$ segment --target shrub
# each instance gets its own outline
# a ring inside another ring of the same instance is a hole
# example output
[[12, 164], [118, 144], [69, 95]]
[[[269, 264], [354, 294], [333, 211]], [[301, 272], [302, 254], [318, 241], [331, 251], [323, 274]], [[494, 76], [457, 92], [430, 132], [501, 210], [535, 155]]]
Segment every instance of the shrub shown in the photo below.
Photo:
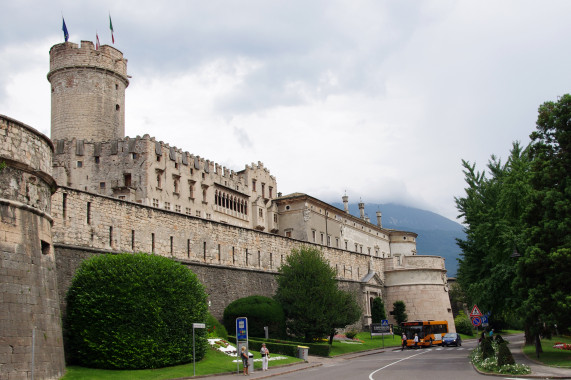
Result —
[[357, 337], [358, 332], [355, 330], [349, 330], [348, 332], [347, 330], [345, 334], [348, 339], [354, 339], [356, 335]]
[[481, 346], [482, 356], [484, 360], [491, 357], [494, 357], [495, 353], [493, 348], [492, 345], [492, 340], [488, 337], [483, 337], [483, 338], [481, 342]]
[[[67, 293], [67, 314], [65, 319], [66, 349], [70, 363], [89, 367], [113, 369], [133, 369], [165, 367], [192, 361], [192, 322], [206, 322], [207, 307], [204, 287], [189, 269], [165, 257], [140, 253], [139, 254], [99, 255], [82, 262]], [[205, 355], [207, 344], [204, 329], [197, 329], [196, 334], [196, 357], [199, 361]]]
[[473, 326], [470, 320], [463, 311], [460, 311], [458, 315], [454, 318], [454, 322], [456, 327], [456, 332], [467, 335], [472, 336], [473, 336], [474, 333]]
[[501, 335], [497, 334], [495, 337], [495, 339], [496, 343], [500, 344], [504, 342], [505, 342], [505, 341]]
[[223, 323], [227, 330], [235, 334], [236, 327], [235, 322], [238, 317], [248, 317], [248, 330], [249, 336], [256, 337], [265, 337], [264, 326], [268, 326], [270, 337], [281, 337], [285, 335], [285, 318], [283, 310], [278, 302], [270, 298], [258, 295], [254, 295], [236, 300], [229, 304], [224, 311], [223, 316]]
[[515, 361], [509, 348], [507, 342], [504, 341], [498, 345], [498, 366], [501, 367], [505, 365], [511, 365], [515, 364]]
[[393, 303], [393, 314], [397, 325], [399, 325], [403, 322], [407, 322], [408, 316], [406, 312], [406, 306], [403, 300], [398, 300]]
[[219, 338], [228, 339], [228, 333], [226, 329], [222, 323], [218, 321], [215, 317], [208, 313], [206, 323], [207, 333], [209, 338]]

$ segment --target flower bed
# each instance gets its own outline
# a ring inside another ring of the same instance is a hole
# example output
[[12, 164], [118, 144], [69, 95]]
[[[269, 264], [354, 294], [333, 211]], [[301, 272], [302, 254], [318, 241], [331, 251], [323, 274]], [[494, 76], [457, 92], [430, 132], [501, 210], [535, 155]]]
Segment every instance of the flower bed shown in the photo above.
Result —
[[471, 352], [470, 357], [471, 362], [480, 370], [486, 372], [505, 374], [522, 375], [531, 373], [529, 366], [522, 364], [507, 364], [502, 366], [498, 366], [498, 343], [494, 341], [491, 343], [495, 353], [496, 354], [483, 360], [482, 350], [479, 346]]

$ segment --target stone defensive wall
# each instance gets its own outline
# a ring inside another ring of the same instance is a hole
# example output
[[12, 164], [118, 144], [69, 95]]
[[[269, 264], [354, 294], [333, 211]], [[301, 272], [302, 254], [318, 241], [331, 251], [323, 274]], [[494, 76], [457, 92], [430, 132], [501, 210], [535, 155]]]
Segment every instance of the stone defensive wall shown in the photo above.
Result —
[[34, 129], [15, 120], [0, 115], [0, 312], [0, 379], [25, 379], [33, 377], [41, 379], [58, 379], [64, 374], [65, 368], [59, 297], [57, 284], [55, 256], [52, 241], [51, 195], [56, 185], [51, 176], [51, 161], [53, 146], [48, 138]]
[[67, 289], [78, 266], [85, 257], [107, 252], [148, 252], [172, 258], [188, 266], [195, 271], [206, 287], [210, 297], [210, 309], [215, 317], [220, 318], [225, 307], [234, 300], [249, 295], [258, 294], [272, 296], [276, 288], [274, 277], [278, 268], [292, 249], [305, 245], [319, 248], [333, 267], [337, 268], [340, 280], [347, 289], [357, 289], [360, 280], [371, 270], [383, 277], [384, 259], [329, 247], [307, 243], [277, 235], [239, 227], [99, 195], [60, 186], [52, 198], [52, 214], [54, 219], [53, 236], [56, 251], [62, 308]]
[[446, 279], [446, 271], [443, 258], [438, 256], [416, 256], [403, 256], [400, 262], [390, 261], [385, 268], [385, 301], [387, 305], [391, 305], [398, 300], [404, 301], [407, 307], [408, 320], [447, 320], [451, 332], [456, 331], [448, 292], [449, 291]]

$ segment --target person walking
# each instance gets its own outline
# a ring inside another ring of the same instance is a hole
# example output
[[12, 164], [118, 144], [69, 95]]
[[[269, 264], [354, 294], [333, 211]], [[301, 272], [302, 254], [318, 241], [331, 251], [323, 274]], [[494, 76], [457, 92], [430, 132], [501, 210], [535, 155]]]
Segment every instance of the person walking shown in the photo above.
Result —
[[243, 363], [243, 373], [245, 376], [249, 375], [248, 370], [248, 364], [249, 356], [246, 350], [246, 346], [242, 346], [240, 355]]
[[401, 343], [402, 343], [401, 351], [405, 350], [404, 349], [407, 345], [407, 337], [405, 333], [403, 331], [402, 338], [401, 337], [402, 341]]
[[269, 351], [266, 347], [266, 344], [264, 343], [263, 343], [260, 351], [262, 358], [262, 370], [267, 372], [268, 368]]
[[418, 348], [418, 344], [419, 340], [418, 336], [415, 332], [414, 338], [414, 342], [415, 348]]

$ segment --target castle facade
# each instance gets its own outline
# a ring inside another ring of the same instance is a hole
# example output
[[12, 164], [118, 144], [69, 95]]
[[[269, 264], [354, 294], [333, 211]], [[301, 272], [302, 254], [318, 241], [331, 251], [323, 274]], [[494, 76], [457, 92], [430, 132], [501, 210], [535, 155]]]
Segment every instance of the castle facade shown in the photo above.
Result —
[[[364, 214], [364, 204], [360, 204], [361, 216], [349, 215], [347, 196], [343, 197], [345, 209], [341, 210], [306, 194], [297, 193], [284, 196], [278, 192], [276, 179], [261, 162], [249, 164], [237, 172], [148, 136], [125, 137], [125, 90], [128, 86], [127, 61], [118, 49], [105, 45], [96, 50], [90, 41], [82, 41], [81, 45], [68, 42], [53, 46], [50, 51], [50, 70], [48, 74], [52, 97], [52, 119], [51, 140], [24, 124], [0, 115], [2, 145], [0, 160], [6, 167], [0, 171], [0, 241], [2, 288], [2, 318], [9, 322], [0, 327], [0, 341], [25, 352], [16, 360], [13, 353], [0, 351], [0, 368], [18, 360], [11, 373], [29, 374], [32, 342], [37, 328], [52, 339], [46, 344], [57, 358], [51, 366], [45, 362], [45, 378], [55, 378], [64, 370], [59, 313], [65, 314], [65, 294], [81, 261], [91, 256], [109, 252], [147, 252], [167, 256], [190, 267], [206, 286], [211, 313], [220, 319], [227, 304], [243, 296], [257, 294], [271, 297], [275, 292], [277, 270], [292, 249], [305, 245], [317, 247], [337, 270], [340, 287], [357, 293], [364, 313], [358, 327], [370, 325], [372, 298], [381, 297], [388, 306], [398, 299], [405, 302], [409, 319], [445, 319], [454, 331], [443, 258], [416, 254], [416, 233], [382, 228], [380, 211], [375, 225]], [[43, 327], [26, 316], [31, 307], [39, 309], [33, 315], [43, 315]], [[23, 276], [31, 268], [39, 269], [43, 276]], [[18, 327], [16, 335], [3, 326]], [[37, 298], [22, 296], [29, 289]], [[9, 275], [13, 269], [22, 276]], [[51, 302], [38, 302], [47, 297]]]

